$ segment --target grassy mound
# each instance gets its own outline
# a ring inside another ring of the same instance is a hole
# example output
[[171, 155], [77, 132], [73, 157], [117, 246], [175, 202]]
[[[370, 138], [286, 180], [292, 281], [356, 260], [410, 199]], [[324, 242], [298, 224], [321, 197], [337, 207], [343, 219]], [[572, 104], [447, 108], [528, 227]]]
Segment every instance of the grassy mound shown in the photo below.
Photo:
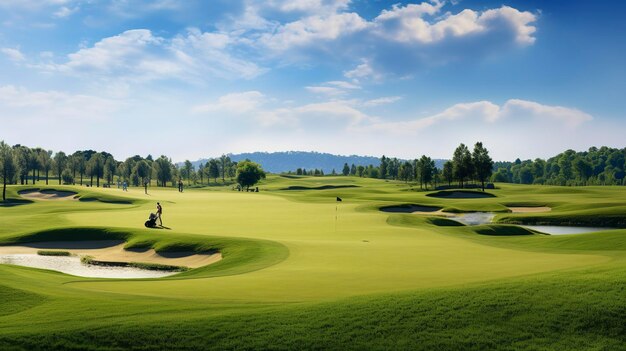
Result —
[[626, 271], [623, 267], [611, 266], [607, 268], [544, 275], [482, 285], [378, 296], [367, 296], [303, 306], [269, 307], [264, 310], [214, 316], [196, 315], [192, 318], [170, 320], [160, 313], [144, 317], [135, 313], [122, 323], [115, 323], [103, 328], [95, 328], [87, 321], [62, 331], [38, 330], [33, 327], [0, 336], [0, 347], [19, 345], [27, 349], [42, 350], [51, 345], [64, 349], [151, 350], [182, 349], [317, 349], [350, 350], [379, 349], [448, 350], [622, 350], [626, 340], [626, 296], [621, 288]]
[[380, 207], [379, 210], [384, 212], [399, 213], [425, 212], [435, 212], [441, 209], [441, 207], [432, 206], [428, 206], [413, 204], [402, 204], [400, 205], [396, 205]]
[[34, 307], [43, 303], [46, 299], [44, 296], [20, 289], [13, 288], [5, 285], [0, 285], [0, 302], [0, 316], [5, 316], [17, 313]]
[[[223, 259], [213, 264], [188, 271], [184, 275], [197, 277], [218, 276], [240, 274], [265, 268], [276, 264], [287, 258], [289, 250], [283, 245], [272, 241], [264, 240], [185, 234], [156, 234], [152, 231], [144, 229], [123, 228], [87, 227], [73, 227], [71, 228], [58, 228], [13, 236], [0, 239], [0, 245], [32, 243], [47, 241], [74, 241], [119, 240], [127, 242], [125, 248], [130, 250], [153, 249], [158, 253], [165, 255], [169, 252], [179, 252], [184, 251], [200, 253], [210, 253], [221, 252]], [[89, 263], [90, 257], [84, 256], [85, 263]]]
[[487, 198], [497, 197], [496, 195], [489, 193], [480, 191], [462, 190], [442, 190], [444, 191], [439, 191], [432, 193], [427, 194], [426, 196], [438, 198], [459, 199]]
[[428, 217], [427, 219], [427, 223], [438, 226], [447, 227], [454, 227], [465, 226], [463, 223], [443, 217]]
[[513, 225], [501, 225], [491, 224], [489, 225], [472, 226], [472, 230], [478, 234], [484, 235], [495, 236], [512, 236], [529, 235], [533, 235], [537, 233], [529, 229]]
[[285, 188], [279, 189], [282, 190], [330, 190], [334, 189], [353, 188], [357, 188], [360, 186], [352, 185], [324, 185], [322, 186], [313, 187], [301, 186], [290, 186]]

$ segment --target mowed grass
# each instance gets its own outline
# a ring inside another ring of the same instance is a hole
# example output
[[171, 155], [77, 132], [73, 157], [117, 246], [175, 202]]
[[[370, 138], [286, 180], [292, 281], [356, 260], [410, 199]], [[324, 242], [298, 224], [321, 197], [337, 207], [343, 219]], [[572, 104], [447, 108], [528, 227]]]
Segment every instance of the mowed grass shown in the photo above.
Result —
[[[558, 348], [618, 349], [625, 342], [623, 321], [626, 316], [626, 231], [564, 236], [536, 235], [509, 225], [472, 227], [454, 226], [436, 217], [385, 213], [377, 210], [383, 206], [410, 204], [441, 207], [448, 211], [501, 211], [496, 220], [513, 221], [531, 214], [506, 214], [507, 206], [550, 206], [552, 211], [531, 216], [560, 217], [571, 223], [589, 213], [623, 220], [616, 209], [626, 206], [626, 190], [619, 187], [571, 188], [509, 185], [490, 191], [495, 197], [475, 199], [430, 198], [418, 187], [399, 182], [349, 177], [291, 177], [271, 176], [260, 185], [261, 193], [234, 192], [229, 187], [187, 190], [182, 194], [173, 189], [150, 189], [148, 196], [140, 189], [121, 190], [51, 186], [47, 188], [72, 191], [96, 201], [36, 201], [18, 206], [0, 207], [0, 220], [11, 225], [0, 227], [0, 241], [5, 243], [34, 240], [115, 238], [127, 241], [127, 247], [152, 247], [162, 251], [179, 249], [218, 250], [225, 256], [219, 263], [163, 279], [129, 280], [91, 279], [20, 267], [0, 266], [0, 294], [8, 308], [0, 310], [0, 345], [28, 348], [159, 349], [184, 348], [246, 349], [287, 348], [517, 349]], [[163, 222], [169, 229], [149, 230], [141, 227], [158, 200], [164, 207]], [[16, 191], [33, 187], [8, 187], [12, 199], [20, 199]]]

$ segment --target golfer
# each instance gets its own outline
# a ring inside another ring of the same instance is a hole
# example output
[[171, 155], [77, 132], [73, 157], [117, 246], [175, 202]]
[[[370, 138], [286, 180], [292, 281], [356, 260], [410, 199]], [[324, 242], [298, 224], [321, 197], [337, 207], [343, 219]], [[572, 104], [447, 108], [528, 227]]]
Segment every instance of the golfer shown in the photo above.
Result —
[[160, 225], [161, 226], [163, 226], [162, 219], [162, 207], [158, 201], [157, 203], [157, 214]]

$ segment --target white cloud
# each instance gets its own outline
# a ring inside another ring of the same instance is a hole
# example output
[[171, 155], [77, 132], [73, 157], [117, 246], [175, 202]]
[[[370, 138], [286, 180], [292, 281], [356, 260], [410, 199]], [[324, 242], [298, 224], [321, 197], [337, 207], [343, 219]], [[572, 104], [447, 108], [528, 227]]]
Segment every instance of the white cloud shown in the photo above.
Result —
[[0, 51], [1, 52], [11, 60], [15, 62], [25, 61], [25, 57], [19, 49], [13, 48], [1, 48]]
[[9, 85], [0, 87], [0, 119], [5, 118], [13, 120], [18, 117], [37, 122], [49, 122], [57, 120], [66, 120], [83, 121], [87, 124], [91, 121], [107, 118], [123, 106], [122, 102], [84, 94], [73, 94], [57, 91], [31, 91], [25, 88]]
[[506, 116], [513, 116], [530, 115], [542, 119], [550, 119], [558, 121], [569, 127], [575, 127], [592, 120], [592, 116], [584, 112], [577, 109], [570, 108], [559, 106], [553, 106], [543, 105], [536, 102], [515, 99], [511, 99], [505, 103], [502, 109], [502, 114]]
[[118, 35], [102, 39], [92, 46], [85, 47], [68, 55], [66, 62], [54, 64], [47, 63], [39, 66], [41, 69], [80, 75], [95, 75], [107, 80], [120, 79], [139, 81], [147, 81], [159, 79], [175, 79], [187, 81], [204, 81], [216, 76], [224, 78], [253, 78], [265, 71], [254, 63], [232, 56], [228, 50], [233, 40], [225, 33], [202, 32], [196, 29], [190, 29], [186, 34], [177, 36], [171, 39], [155, 36], [149, 29], [135, 29], [126, 31]]
[[395, 122], [379, 122], [363, 126], [364, 130], [382, 131], [394, 134], [407, 134], [416, 133], [440, 123], [451, 122], [449, 126], [454, 126], [459, 121], [469, 121], [478, 125], [492, 124], [505, 119], [513, 123], [518, 122], [531, 123], [531, 116], [535, 119], [535, 123], [553, 122], [568, 128], [574, 128], [585, 122], [592, 120], [592, 116], [576, 109], [557, 106], [543, 105], [536, 102], [514, 99], [510, 99], [501, 106], [488, 101], [484, 101], [456, 104], [439, 113], [429, 116], [407, 121]]
[[329, 81], [324, 84], [339, 87], [337, 88], [354, 90], [357, 89], [361, 89], [361, 86], [360, 86], [356, 84], [344, 81]]
[[259, 107], [263, 104], [265, 97], [260, 91], [248, 91], [247, 92], [227, 94], [218, 98], [216, 102], [207, 104], [194, 106], [191, 112], [198, 114], [214, 112], [219, 111], [240, 114], [258, 111]]
[[[345, 72], [345, 76], [352, 79], [370, 77], [376, 72], [393, 72], [403, 76], [422, 66], [438, 65], [465, 58], [481, 57], [507, 49], [534, 44], [535, 23], [538, 18], [536, 14], [506, 6], [480, 11], [465, 9], [457, 13], [445, 13], [439, 16], [446, 2], [435, 0], [418, 4], [394, 5], [389, 9], [383, 10], [372, 20], [363, 19], [358, 13], [348, 11], [347, 7], [336, 10], [337, 12], [307, 16], [278, 26], [270, 32], [261, 33], [258, 43], [283, 61], [310, 59], [318, 59], [322, 56], [338, 60], [353, 61], [358, 56], [364, 61], [353, 70]], [[397, 64], [400, 56], [405, 64]]]
[[390, 96], [388, 97], [383, 97], [369, 100], [364, 102], [363, 105], [367, 107], [372, 107], [394, 103], [402, 99], [402, 97], [400, 96]]
[[337, 13], [326, 16], [312, 16], [308, 17], [282, 25], [275, 32], [263, 34], [260, 39], [260, 43], [269, 48], [276, 51], [284, 51], [295, 47], [318, 46], [321, 41], [331, 42], [348, 35], [363, 30], [368, 26], [368, 22], [362, 18], [356, 13]]
[[79, 7], [70, 8], [70, 7], [63, 6], [53, 13], [53, 16], [59, 18], [66, 18], [79, 11]]
[[342, 89], [334, 87], [322, 86], [307, 86], [306, 89], [311, 92], [315, 94], [320, 94], [334, 97], [347, 94], [346, 93], [346, 91]]

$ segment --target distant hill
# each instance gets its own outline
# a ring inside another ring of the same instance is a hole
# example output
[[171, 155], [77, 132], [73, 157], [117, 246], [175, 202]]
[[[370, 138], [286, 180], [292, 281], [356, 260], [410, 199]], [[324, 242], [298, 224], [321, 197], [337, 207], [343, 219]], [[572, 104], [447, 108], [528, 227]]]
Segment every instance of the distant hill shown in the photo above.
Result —
[[[379, 157], [354, 155], [346, 156], [315, 152], [291, 151], [285, 152], [261, 152], [234, 154], [227, 155], [234, 161], [241, 161], [247, 159], [259, 163], [267, 172], [276, 173], [294, 171], [298, 168], [313, 169], [321, 169], [327, 174], [331, 173], [334, 168], [336, 172], [340, 173], [343, 167], [344, 163], [367, 166], [371, 164], [377, 167], [380, 163]], [[191, 163], [197, 168], [200, 163], [206, 163], [208, 159], [201, 159]], [[441, 168], [445, 160], [435, 160], [436, 166]]]

